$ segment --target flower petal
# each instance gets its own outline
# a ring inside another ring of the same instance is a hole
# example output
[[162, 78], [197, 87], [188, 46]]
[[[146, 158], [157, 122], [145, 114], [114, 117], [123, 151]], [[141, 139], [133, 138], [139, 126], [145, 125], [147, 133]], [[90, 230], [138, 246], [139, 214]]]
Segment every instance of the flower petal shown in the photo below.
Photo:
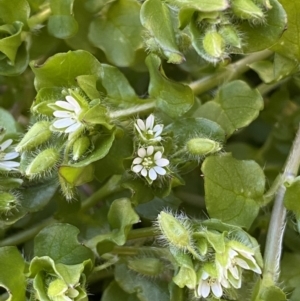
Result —
[[151, 129], [153, 129], [154, 123], [154, 115], [152, 114], [150, 114], [146, 120], [146, 130]]
[[163, 152], [159, 151], [157, 152], [156, 152], [154, 156], [154, 160], [156, 160], [161, 159], [162, 155], [162, 153]]
[[65, 133], [69, 133], [74, 132], [78, 129], [79, 129], [81, 125], [82, 124], [78, 122], [68, 127], [65, 131]]
[[76, 99], [69, 95], [65, 97], [68, 102], [73, 106], [76, 112], [78, 112], [82, 109], [81, 108], [79, 104]]
[[204, 298], [205, 298], [209, 295], [210, 291], [210, 286], [207, 281], [203, 281], [203, 282], [200, 288], [200, 293], [199, 295], [203, 297]]
[[157, 166], [155, 166], [154, 169], [156, 172], [157, 173], [160, 175], [165, 175], [166, 174], [166, 170], [164, 168]]
[[156, 172], [152, 167], [149, 171], [149, 178], [154, 181], [155, 180], [157, 179], [157, 173]]
[[153, 146], [149, 146], [147, 149], [147, 155], [150, 156], [152, 155], [154, 151], [154, 147]]
[[141, 172], [141, 175], [145, 177], [147, 176], [147, 169], [145, 168], [143, 168]]
[[76, 124], [76, 121], [70, 118], [64, 118], [62, 119], [56, 120], [53, 124], [54, 127], [59, 128], [64, 128], [74, 124], [75, 122]]
[[138, 164], [142, 162], [144, 160], [142, 158], [138, 157], [134, 159], [132, 163], [133, 164]]
[[19, 162], [11, 161], [1, 161], [1, 165], [8, 167], [16, 167], [20, 166], [20, 163]]
[[237, 267], [235, 266], [230, 266], [229, 269], [232, 275], [235, 279], [239, 279], [239, 272]]
[[202, 274], [201, 279], [204, 280], [208, 279], [209, 278], [209, 274], [205, 271], [203, 271]]
[[9, 139], [5, 141], [0, 145], [0, 150], [4, 151], [2, 150], [4, 150], [12, 144], [13, 140], [11, 139]]
[[143, 168], [143, 166], [141, 165], [136, 165], [132, 167], [132, 171], [136, 173], [139, 173]]
[[164, 167], [165, 166], [169, 165], [169, 160], [164, 158], [160, 158], [162, 159], [155, 160], [155, 164], [158, 166]]
[[240, 258], [237, 257], [233, 260], [235, 260], [236, 264], [245, 269], [250, 269], [250, 268], [246, 261]]
[[146, 129], [146, 127], [144, 121], [140, 119], [137, 119], [137, 124], [139, 128], [143, 131], [147, 130]]
[[55, 117], [65, 118], [66, 117], [72, 117], [72, 113], [67, 111], [54, 111], [53, 114]]
[[17, 152], [12, 152], [5, 154], [4, 158], [1, 160], [5, 160], [3, 161], [8, 160], [9, 160], [17, 158], [19, 155], [19, 153]]
[[211, 286], [212, 291], [214, 295], [218, 298], [219, 298], [223, 295], [223, 291], [221, 285], [219, 281], [215, 281]]
[[153, 128], [153, 132], [155, 132], [155, 137], [159, 136], [162, 132], [163, 130], [163, 125], [157, 125]]
[[55, 104], [60, 107], [66, 110], [73, 111], [75, 111], [75, 108], [69, 103], [68, 102], [59, 100], [60, 101], [56, 101]]
[[146, 156], [146, 152], [145, 148], [141, 148], [137, 150], [139, 151], [137, 152], [139, 157], [144, 158]]

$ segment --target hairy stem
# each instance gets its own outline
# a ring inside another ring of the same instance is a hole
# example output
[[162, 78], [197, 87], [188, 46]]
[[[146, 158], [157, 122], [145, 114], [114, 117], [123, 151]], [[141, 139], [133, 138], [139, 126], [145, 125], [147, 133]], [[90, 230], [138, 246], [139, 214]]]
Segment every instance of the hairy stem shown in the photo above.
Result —
[[200, 79], [193, 82], [189, 85], [196, 95], [201, 94], [225, 82], [227, 82], [236, 78], [250, 69], [249, 64], [268, 58], [272, 53], [271, 51], [267, 50], [262, 50], [264, 51], [254, 53], [245, 57], [242, 59], [228, 66], [222, 71], [215, 73]]
[[277, 282], [279, 274], [280, 260], [282, 247], [282, 243], [286, 221], [286, 210], [284, 206], [284, 197], [286, 189], [284, 185], [285, 181], [294, 179], [296, 176], [299, 168], [300, 162], [300, 126], [299, 126], [294, 142], [289, 154], [282, 177], [282, 183], [279, 187], [276, 195], [268, 231], [266, 243], [266, 247], [264, 257], [264, 267], [263, 278], [264, 286], [269, 286], [273, 285]]
[[[92, 195], [84, 201], [82, 203], [81, 207], [80, 212], [83, 212], [92, 207], [110, 195], [123, 189], [119, 184], [119, 179], [120, 181], [121, 176], [115, 175], [110, 178], [103, 186]], [[27, 229], [10, 236], [0, 241], [0, 246], [14, 245], [18, 245], [27, 241], [33, 238], [40, 231], [47, 226], [57, 222], [53, 217], [49, 217], [41, 222], [34, 225]]]

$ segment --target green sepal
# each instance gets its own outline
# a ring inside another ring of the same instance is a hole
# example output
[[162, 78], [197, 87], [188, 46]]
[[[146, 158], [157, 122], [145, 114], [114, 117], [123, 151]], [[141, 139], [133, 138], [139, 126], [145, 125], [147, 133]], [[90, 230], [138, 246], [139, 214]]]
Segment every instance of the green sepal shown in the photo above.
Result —
[[8, 299], [6, 300], [12, 301], [16, 301], [25, 300], [26, 284], [26, 280], [24, 272], [25, 268], [25, 263], [24, 259], [18, 249], [14, 246], [0, 247], [0, 260], [1, 264], [0, 275], [0, 286], [5, 289], [8, 294]]
[[18, 178], [14, 178], [4, 177], [6, 178], [0, 177], [0, 189], [3, 190], [9, 190], [20, 187], [22, 185], [23, 181], [22, 179]]
[[195, 238], [198, 242], [200, 237], [202, 237], [206, 239], [207, 241], [217, 253], [223, 253], [225, 250], [225, 237], [227, 234], [226, 232], [220, 233], [218, 233], [206, 230], [207, 231], [195, 232], [193, 234], [193, 238]]
[[263, 197], [265, 186], [265, 178], [262, 168], [254, 161], [240, 161], [233, 158], [230, 153], [219, 157], [211, 156], [206, 158], [202, 166], [202, 171], [204, 175], [205, 193], [205, 199], [208, 212], [212, 218], [218, 218], [224, 222], [229, 222], [234, 225], [249, 228], [254, 220], [257, 216], [260, 207], [263, 203]]
[[79, 167], [75, 167], [71, 165], [61, 165], [58, 170], [60, 177], [62, 177], [69, 185], [73, 187], [82, 185], [91, 181], [94, 179], [94, 168], [92, 164], [87, 165]]
[[90, 138], [86, 136], [82, 136], [78, 138], [77, 138], [72, 147], [72, 157], [74, 161], [76, 161], [80, 159], [88, 150], [91, 144]]
[[[156, 54], [160, 54], [167, 59], [169, 63], [177, 64], [182, 63], [185, 59], [183, 55], [180, 51], [176, 42], [174, 27], [172, 23], [171, 14], [169, 8], [166, 4], [159, 0], [148, 0], [143, 3], [141, 10], [140, 16], [142, 25], [148, 30], [149, 38], [147, 42], [147, 38], [145, 42], [148, 48], [151, 52], [155, 52]], [[149, 42], [152, 41], [153, 45]]]
[[139, 222], [139, 217], [136, 213], [132, 207], [130, 200], [126, 198], [122, 198], [120, 199], [114, 200], [110, 207], [107, 218], [109, 223], [111, 232], [104, 234], [99, 235], [95, 237], [88, 241], [87, 245], [92, 249], [96, 248], [99, 255], [109, 252], [113, 249], [114, 245], [122, 246], [126, 241], [128, 233], [131, 229], [132, 225]]
[[155, 99], [157, 108], [161, 110], [172, 118], [176, 118], [181, 116], [189, 110], [192, 106], [194, 102], [194, 95], [190, 87], [186, 85], [176, 82], [171, 81], [166, 77], [162, 68], [160, 58], [153, 54], [148, 56], [146, 60], [146, 64], [149, 70], [150, 76], [149, 93], [151, 98]]

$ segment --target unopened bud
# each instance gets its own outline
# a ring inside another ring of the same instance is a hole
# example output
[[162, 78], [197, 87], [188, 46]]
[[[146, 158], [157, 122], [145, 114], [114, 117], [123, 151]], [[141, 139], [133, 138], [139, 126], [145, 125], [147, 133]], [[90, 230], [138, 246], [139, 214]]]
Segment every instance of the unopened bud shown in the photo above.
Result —
[[5, 213], [3, 214], [7, 214], [10, 211], [16, 208], [18, 204], [18, 201], [16, 197], [12, 194], [8, 192], [0, 192], [0, 214]]
[[237, 30], [231, 25], [222, 25], [219, 31], [220, 35], [224, 38], [225, 42], [229, 45], [237, 48], [241, 48], [242, 46], [242, 41], [238, 34]]
[[128, 268], [140, 274], [147, 276], [157, 276], [161, 274], [164, 270], [164, 265], [161, 260], [160, 260], [156, 258], [136, 258], [138, 259], [133, 259], [128, 261]]
[[193, 155], [202, 156], [210, 154], [217, 152], [221, 150], [221, 144], [213, 140], [206, 138], [193, 138], [188, 141], [186, 145], [187, 149], [188, 152]]
[[60, 154], [57, 150], [53, 148], [49, 148], [39, 153], [37, 156], [30, 164], [27, 168], [25, 172], [26, 175], [31, 178], [49, 172], [56, 165], [60, 158]]
[[178, 220], [172, 215], [168, 213], [162, 211], [158, 216], [158, 224], [163, 235], [166, 240], [172, 245], [180, 249], [185, 249], [190, 247], [191, 243], [191, 239], [190, 234], [188, 230], [188, 226], [186, 224], [182, 223]]
[[81, 137], [80, 137], [74, 142], [73, 147], [73, 160], [76, 161], [87, 151], [90, 146], [90, 140], [88, 137], [84, 136], [83, 136]]
[[49, 140], [52, 134], [49, 128], [50, 124], [48, 121], [41, 121], [34, 124], [19, 143], [16, 148], [16, 152], [20, 152], [33, 149], [36, 147]]
[[231, 3], [231, 8], [233, 12], [238, 18], [243, 19], [254, 21], [262, 21], [264, 18], [264, 14], [260, 7], [257, 6], [253, 1], [249, 0], [232, 0]]
[[214, 31], [207, 31], [205, 35], [203, 41], [203, 47], [205, 51], [209, 56], [214, 58], [216, 59], [220, 59], [225, 56], [225, 42], [223, 38], [218, 32]]

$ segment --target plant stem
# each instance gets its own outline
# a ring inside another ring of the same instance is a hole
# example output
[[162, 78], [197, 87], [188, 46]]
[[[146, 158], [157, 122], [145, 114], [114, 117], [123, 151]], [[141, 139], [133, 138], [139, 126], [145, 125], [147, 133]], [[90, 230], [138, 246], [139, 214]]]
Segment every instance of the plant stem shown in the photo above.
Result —
[[155, 228], [151, 227], [146, 227], [144, 228], [131, 230], [128, 235], [127, 239], [130, 240], [141, 238], [153, 237], [157, 235]]
[[245, 57], [242, 59], [228, 66], [224, 70], [210, 75], [200, 79], [193, 82], [189, 85], [196, 95], [201, 94], [223, 83], [234, 79], [238, 77], [250, 69], [249, 64], [268, 58], [272, 53], [271, 51], [267, 50], [262, 50], [264, 51], [254, 53]]
[[294, 142], [289, 154], [282, 177], [282, 181], [277, 192], [272, 212], [267, 236], [265, 252], [264, 257], [264, 265], [263, 280], [264, 286], [270, 286], [274, 285], [277, 281], [279, 276], [280, 260], [282, 247], [282, 243], [286, 221], [286, 210], [284, 206], [284, 197], [286, 189], [283, 183], [288, 180], [293, 180], [297, 174], [299, 168], [300, 162], [300, 126], [299, 126]]
[[42, 24], [48, 19], [52, 12], [51, 11], [50, 6], [45, 6], [42, 10], [28, 19], [28, 25], [30, 29], [32, 29], [37, 26], [41, 26], [41, 24]]
[[[81, 208], [79, 212], [83, 212], [90, 208], [94, 206], [100, 201], [112, 194], [121, 190], [122, 189], [119, 183], [121, 176], [117, 175], [114, 175], [98, 190], [92, 195], [84, 201], [82, 203]], [[53, 224], [57, 222], [53, 217], [49, 217], [41, 222], [34, 225], [27, 229], [10, 236], [0, 241], [0, 246], [14, 245], [18, 245], [27, 241], [31, 239], [40, 231], [47, 226]]]
[[116, 119], [125, 117], [129, 117], [133, 115], [147, 111], [152, 110], [155, 108], [155, 102], [156, 101], [152, 100], [139, 105], [137, 105], [129, 108], [116, 111], [110, 112], [109, 117], [112, 119]]

